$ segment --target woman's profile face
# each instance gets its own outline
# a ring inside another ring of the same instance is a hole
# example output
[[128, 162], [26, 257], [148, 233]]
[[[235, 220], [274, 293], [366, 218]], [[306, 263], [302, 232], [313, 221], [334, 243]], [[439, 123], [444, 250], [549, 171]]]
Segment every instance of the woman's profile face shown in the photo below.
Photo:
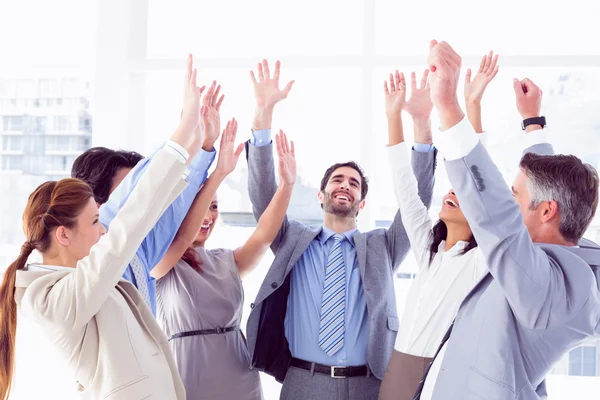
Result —
[[106, 232], [106, 230], [99, 220], [99, 208], [93, 197], [88, 202], [78, 217], [76, 225], [71, 229], [66, 229], [66, 233], [68, 238], [65, 248], [72, 258], [78, 261], [89, 255], [92, 248]]

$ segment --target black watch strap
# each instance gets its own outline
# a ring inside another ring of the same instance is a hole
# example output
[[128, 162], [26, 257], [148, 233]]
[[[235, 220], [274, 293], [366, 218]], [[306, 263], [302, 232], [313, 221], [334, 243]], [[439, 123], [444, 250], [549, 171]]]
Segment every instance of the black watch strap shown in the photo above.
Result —
[[543, 129], [545, 126], [546, 128], [546, 120], [544, 116], [542, 116], [538, 117], [528, 118], [522, 121], [522, 130], [525, 130], [527, 126], [532, 125], [541, 125]]

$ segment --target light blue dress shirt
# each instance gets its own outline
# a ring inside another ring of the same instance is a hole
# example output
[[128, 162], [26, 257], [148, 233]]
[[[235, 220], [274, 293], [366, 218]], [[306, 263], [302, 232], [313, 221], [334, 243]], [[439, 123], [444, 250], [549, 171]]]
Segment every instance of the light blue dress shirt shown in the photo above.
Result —
[[[186, 179], [189, 185], [183, 191], [166, 210], [139, 247], [136, 254], [145, 267], [147, 283], [152, 311], [156, 316], [156, 281], [149, 273], [165, 255], [194, 200], [201, 186], [207, 178], [209, 168], [214, 160], [216, 154], [215, 150], [208, 152], [201, 150], [192, 161], [189, 166], [189, 172]], [[100, 207], [100, 222], [107, 227], [127, 200], [155, 154], [140, 161], [125, 178], [110, 196], [107, 202]], [[128, 265], [123, 277], [137, 286], [132, 268]]]
[[[342, 243], [342, 248], [346, 270], [345, 334], [343, 347], [334, 356], [328, 356], [318, 345], [322, 295], [329, 252], [334, 242], [332, 238], [335, 232], [324, 226], [321, 233], [314, 239], [295, 265], [291, 273], [291, 285], [285, 320], [285, 334], [293, 357], [330, 366], [355, 366], [367, 364], [368, 324], [368, 314], [360, 272], [352, 236], [356, 230], [349, 231], [342, 234], [347, 238]], [[253, 130], [252, 144], [259, 147], [271, 144], [271, 130]], [[433, 144], [414, 143], [415, 151], [428, 152], [433, 150]]]

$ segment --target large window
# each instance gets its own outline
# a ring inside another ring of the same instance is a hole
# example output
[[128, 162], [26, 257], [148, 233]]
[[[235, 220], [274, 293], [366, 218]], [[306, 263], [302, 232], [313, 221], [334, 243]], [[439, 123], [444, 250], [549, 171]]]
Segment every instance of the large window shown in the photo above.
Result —
[[[296, 143], [299, 177], [290, 212], [291, 216], [318, 223], [322, 217], [316, 198], [321, 175], [331, 163], [353, 159], [361, 164], [371, 181], [367, 206], [358, 221], [361, 230], [388, 226], [397, 209], [385, 150], [386, 126], [381, 84], [391, 70], [423, 72], [430, 38], [448, 40], [463, 56], [463, 75], [467, 67], [476, 68], [482, 55], [492, 48], [500, 54], [500, 72], [484, 95], [483, 122], [488, 147], [508, 182], [514, 178], [519, 155], [514, 142], [522, 135], [512, 87], [512, 78], [530, 77], [544, 90], [544, 109], [557, 151], [576, 154], [596, 167], [600, 166], [600, 115], [600, 43], [597, 38], [600, 3], [577, 0], [556, 7], [540, 0], [508, 0], [487, 11], [475, 0], [399, 2], [395, 0], [340, 0], [289, 2], [274, 0], [239, 1], [143, 0], [21, 0], [0, 5], [0, 35], [4, 39], [0, 73], [0, 127], [16, 136], [35, 132], [38, 136], [20, 139], [2, 137], [2, 151], [30, 148], [27, 158], [14, 154], [1, 154], [0, 187], [11, 187], [10, 196], [0, 196], [3, 225], [0, 235], [0, 260], [6, 265], [18, 251], [23, 240], [20, 218], [28, 194], [43, 180], [66, 175], [77, 152], [92, 145], [129, 149], [150, 155], [177, 127], [181, 105], [181, 81], [185, 56], [191, 51], [196, 57], [200, 80], [204, 85], [218, 79], [226, 96], [222, 111], [222, 127], [231, 116], [239, 120], [238, 141], [249, 139], [254, 109], [253, 94], [248, 72], [262, 59], [283, 61], [281, 81], [296, 80], [291, 96], [277, 107], [272, 129], [284, 129]], [[208, 245], [233, 248], [242, 244], [252, 231], [254, 223], [247, 193], [247, 167], [243, 156], [236, 170], [219, 189], [221, 220]], [[552, 399], [592, 399], [600, 390], [600, 368], [596, 368], [597, 354], [594, 343], [572, 350], [555, 367], [547, 382]], [[250, 306], [273, 258], [269, 252], [257, 270], [244, 280], [245, 302], [243, 328], [250, 311]], [[409, 254], [396, 279], [398, 312], [403, 312], [406, 294], [417, 267], [414, 258]], [[66, 394], [53, 397], [26, 383], [30, 375], [22, 373], [14, 398], [69, 398]], [[440, 159], [431, 216], [438, 216], [442, 195], [451, 188]], [[280, 385], [263, 375], [265, 399], [277, 399]], [[46, 375], [43, 388], [60, 381], [59, 387], [70, 388], [67, 374]], [[593, 222], [586, 237], [600, 241], [600, 219]], [[21, 347], [21, 354], [37, 355], [43, 345]], [[404, 118], [407, 141], [412, 141], [411, 118]], [[91, 97], [85, 82], [93, 76]], [[91, 142], [81, 132], [92, 132]], [[19, 365], [28, 365], [25, 355]]]

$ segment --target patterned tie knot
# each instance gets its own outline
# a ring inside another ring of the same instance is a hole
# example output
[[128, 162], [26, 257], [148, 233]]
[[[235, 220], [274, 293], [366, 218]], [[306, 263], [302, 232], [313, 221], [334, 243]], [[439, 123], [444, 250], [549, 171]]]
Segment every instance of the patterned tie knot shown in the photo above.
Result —
[[333, 235], [334, 241], [334, 243], [338, 243], [343, 241], [345, 238], [346, 237], [342, 234], [337, 233]]

